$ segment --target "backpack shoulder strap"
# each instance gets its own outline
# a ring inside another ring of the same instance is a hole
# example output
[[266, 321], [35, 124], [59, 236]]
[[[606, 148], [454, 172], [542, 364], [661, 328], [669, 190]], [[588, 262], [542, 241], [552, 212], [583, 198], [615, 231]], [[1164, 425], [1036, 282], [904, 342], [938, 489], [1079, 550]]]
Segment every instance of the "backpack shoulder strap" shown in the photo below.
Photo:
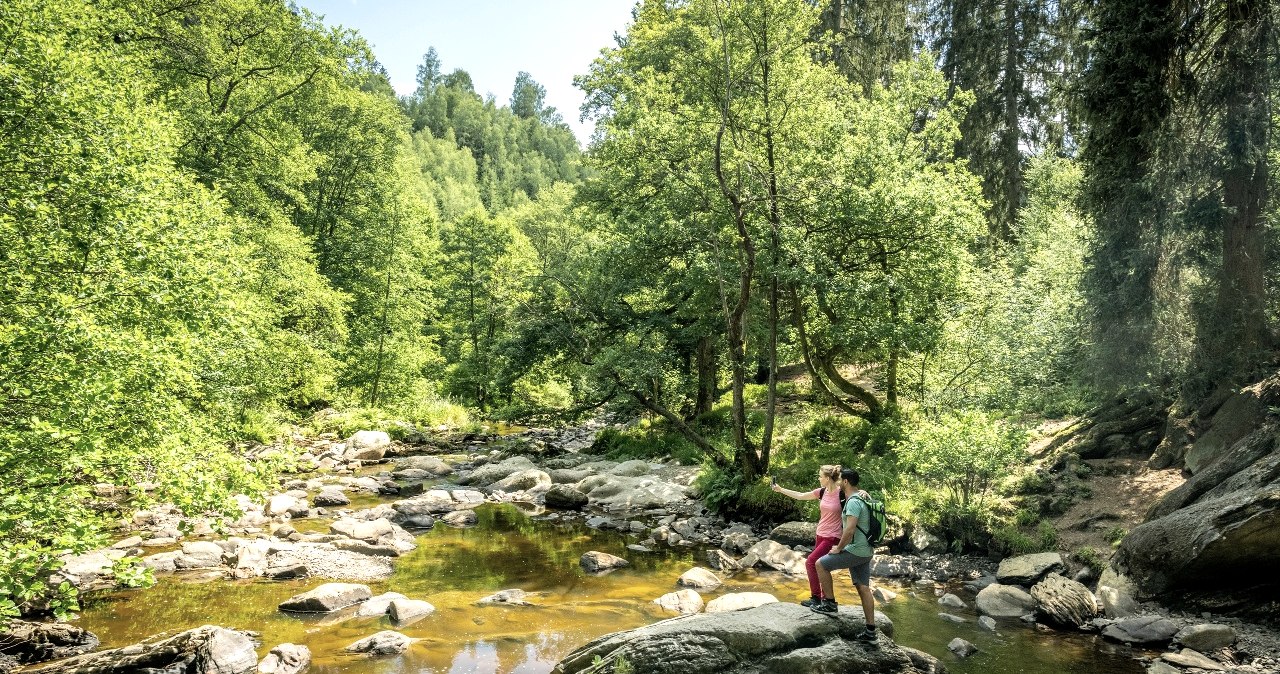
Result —
[[[858, 500], [865, 506], [869, 516], [867, 519], [874, 516], [871, 512], [871, 508], [868, 502], [856, 494], [854, 494], [851, 498]], [[860, 521], [856, 528], [860, 532], [869, 540], [869, 529], [864, 529], [861, 525], [864, 523]]]

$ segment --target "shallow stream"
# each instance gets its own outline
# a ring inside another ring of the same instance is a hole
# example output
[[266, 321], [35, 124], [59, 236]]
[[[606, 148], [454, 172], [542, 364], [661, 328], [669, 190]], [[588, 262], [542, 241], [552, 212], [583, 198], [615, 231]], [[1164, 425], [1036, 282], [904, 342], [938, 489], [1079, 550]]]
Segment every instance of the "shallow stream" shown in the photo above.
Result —
[[[512, 505], [481, 505], [477, 526], [460, 530], [441, 525], [418, 536], [419, 549], [396, 560], [396, 572], [389, 580], [367, 583], [376, 594], [390, 590], [433, 603], [437, 612], [411, 625], [395, 628], [388, 618], [356, 618], [338, 621], [280, 613], [276, 606], [291, 596], [330, 581], [315, 579], [292, 581], [185, 580], [179, 576], [163, 577], [155, 588], [107, 593], [88, 599], [78, 625], [98, 634], [104, 648], [124, 646], [157, 634], [211, 624], [259, 632], [263, 643], [259, 656], [282, 641], [304, 644], [313, 651], [312, 673], [407, 674], [493, 672], [530, 674], [549, 671], [563, 656], [599, 635], [652, 623], [665, 617], [651, 600], [678, 589], [674, 582], [685, 570], [703, 563], [698, 549], [664, 549], [646, 554], [625, 549], [635, 538], [537, 518]], [[899, 643], [924, 650], [942, 659], [950, 672], [1002, 674], [1136, 674], [1144, 670], [1125, 647], [1112, 645], [1093, 636], [1040, 631], [1015, 621], [1001, 623], [996, 634], [979, 628], [973, 611], [944, 609], [969, 620], [962, 625], [943, 621], [933, 588], [884, 585], [900, 595], [880, 607], [894, 622]], [[705, 601], [728, 592], [763, 591], [792, 602], [808, 596], [807, 581], [772, 572], [745, 571], [727, 579], [723, 587], [703, 595]], [[375, 659], [343, 654], [342, 648], [381, 629], [393, 629], [422, 640], [401, 656]], [[598, 577], [586, 573], [578, 565], [579, 556], [592, 549], [626, 557], [633, 565]], [[533, 606], [475, 606], [477, 599], [511, 587], [531, 592]], [[963, 661], [947, 651], [946, 644], [957, 635], [976, 644], [981, 652]], [[857, 601], [844, 572], [836, 576], [838, 598]], [[969, 604], [973, 596], [957, 591]]]

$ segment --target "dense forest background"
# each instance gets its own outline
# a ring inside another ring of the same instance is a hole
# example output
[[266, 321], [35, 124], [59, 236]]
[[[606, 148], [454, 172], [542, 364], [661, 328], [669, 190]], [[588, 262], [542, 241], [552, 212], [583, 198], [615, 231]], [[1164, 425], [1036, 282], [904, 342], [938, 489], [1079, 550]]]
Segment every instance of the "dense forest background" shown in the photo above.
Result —
[[[0, 597], [13, 611], [45, 590], [37, 582], [63, 552], [101, 541], [94, 484], [140, 485], [192, 512], [227, 507], [229, 494], [264, 489], [278, 464], [244, 461], [247, 445], [273, 442], [297, 422], [345, 430], [391, 421], [459, 427], [482, 420], [571, 420], [609, 409], [646, 417], [643, 426], [601, 438], [601, 450], [705, 462], [704, 497], [728, 511], [767, 508], [758, 477], [863, 452], [868, 466], [907, 460], [915, 474], [968, 511], [1019, 451], [1018, 420], [1080, 413], [1136, 390], [1186, 406], [1255, 378], [1275, 356], [1277, 246], [1272, 245], [1273, 7], [1262, 0], [1173, 3], [1156, 0], [648, 0], [635, 7], [633, 25], [579, 77], [597, 134], [583, 151], [536, 81], [522, 72], [507, 102], [479, 97], [468, 75], [425, 46], [416, 93], [399, 97], [362, 37], [279, 0], [10, 0], [0, 5], [0, 355], [0, 559]], [[960, 546], [1024, 516], [987, 510], [947, 526]]]

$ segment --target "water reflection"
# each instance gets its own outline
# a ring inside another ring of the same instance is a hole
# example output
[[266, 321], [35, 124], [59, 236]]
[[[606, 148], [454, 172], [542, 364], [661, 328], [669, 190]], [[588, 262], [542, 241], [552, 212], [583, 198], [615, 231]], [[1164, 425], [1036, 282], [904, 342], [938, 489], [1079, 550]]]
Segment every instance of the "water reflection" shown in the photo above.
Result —
[[[277, 643], [294, 642], [311, 647], [314, 674], [370, 674], [492, 672], [544, 673], [575, 648], [603, 634], [648, 624], [665, 617], [651, 600], [676, 589], [675, 579], [702, 559], [700, 551], [663, 549], [647, 554], [625, 550], [633, 536], [531, 518], [516, 505], [489, 505], [477, 508], [478, 526], [466, 530], [439, 526], [418, 536], [419, 549], [397, 560], [395, 574], [385, 582], [369, 583], [375, 593], [394, 591], [433, 603], [437, 612], [409, 626], [395, 627], [388, 618], [307, 618], [279, 613], [275, 606], [288, 597], [327, 582], [321, 579], [289, 581], [213, 581], [189, 584], [171, 576], [151, 590], [109, 593], [89, 600], [79, 624], [101, 636], [104, 647], [123, 646], [164, 631], [177, 631], [209, 623], [261, 632], [264, 652]], [[974, 612], [947, 610], [969, 619], [960, 626], [942, 621], [933, 591], [904, 588], [901, 598], [881, 608], [896, 622], [898, 641], [939, 656], [957, 674], [1044, 674], [1063, 672], [1126, 674], [1143, 671], [1127, 651], [1095, 642], [1092, 637], [1041, 633], [1017, 623], [1002, 623], [997, 634], [979, 629]], [[722, 588], [703, 595], [707, 601], [726, 592], [767, 591], [787, 602], [809, 595], [805, 579], [749, 570], [728, 578]], [[420, 640], [402, 656], [374, 659], [342, 653], [343, 647], [382, 629], [394, 629]], [[588, 575], [578, 565], [579, 556], [591, 549], [627, 557], [633, 565], [605, 575]], [[531, 606], [476, 606], [478, 599], [507, 588], [525, 589]], [[952, 657], [945, 646], [956, 635], [976, 643], [982, 652], [965, 661]], [[852, 599], [847, 575], [837, 575], [839, 598]]]

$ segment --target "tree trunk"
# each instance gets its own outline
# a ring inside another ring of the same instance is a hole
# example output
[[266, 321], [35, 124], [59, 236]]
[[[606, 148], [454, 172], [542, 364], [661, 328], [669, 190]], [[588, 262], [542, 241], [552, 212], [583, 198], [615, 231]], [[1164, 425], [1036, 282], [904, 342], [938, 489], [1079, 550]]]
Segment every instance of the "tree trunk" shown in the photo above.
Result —
[[1022, 185], [1021, 151], [1019, 144], [1021, 133], [1019, 114], [1019, 102], [1023, 84], [1020, 57], [1022, 47], [1018, 22], [1018, 0], [1005, 0], [1005, 44], [1003, 120], [1004, 129], [1001, 144], [1003, 171], [1004, 203], [999, 206], [1002, 212], [993, 213], [993, 242], [1011, 242], [1015, 239], [1013, 229], [1021, 199]]
[[713, 336], [704, 336], [697, 342], [695, 357], [698, 385], [694, 411], [695, 418], [710, 412], [717, 397], [718, 364], [715, 346], [715, 340]]
[[1217, 303], [1218, 319], [1226, 333], [1213, 338], [1218, 362], [1215, 369], [1223, 368], [1228, 376], [1242, 373], [1265, 343], [1265, 213], [1267, 198], [1269, 123], [1267, 46], [1270, 32], [1268, 3], [1262, 0], [1228, 0], [1226, 4], [1227, 22], [1225, 33], [1224, 74], [1226, 155], [1223, 168], [1223, 201], [1227, 210], [1222, 240], [1222, 256]]

